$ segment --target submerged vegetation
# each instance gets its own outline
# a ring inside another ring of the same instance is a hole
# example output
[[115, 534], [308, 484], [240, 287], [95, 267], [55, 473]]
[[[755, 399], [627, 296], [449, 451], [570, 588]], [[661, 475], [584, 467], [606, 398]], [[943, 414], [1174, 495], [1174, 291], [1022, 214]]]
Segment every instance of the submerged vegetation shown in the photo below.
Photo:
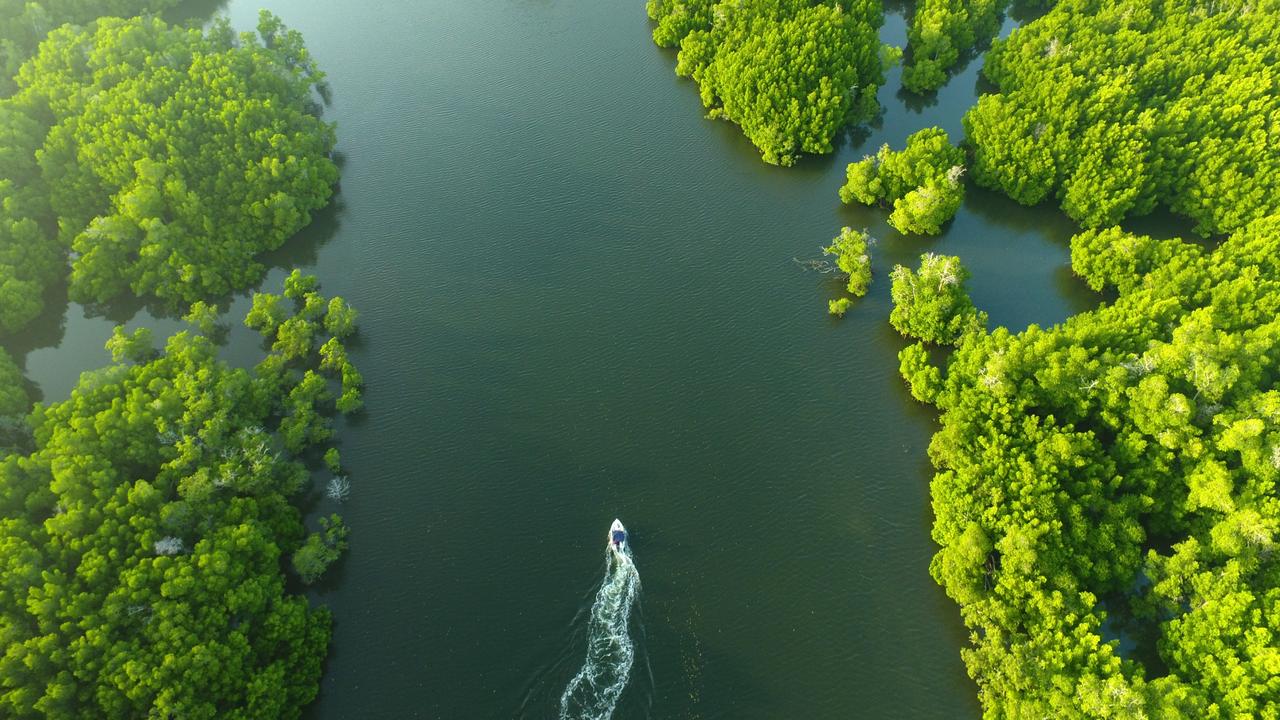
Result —
[[288, 353], [276, 347], [252, 370], [233, 368], [217, 359], [215, 343], [199, 333], [181, 332], [169, 339], [162, 353], [151, 348], [149, 332], [117, 333], [110, 343], [118, 364], [85, 374], [68, 400], [34, 408], [29, 420], [35, 442], [31, 452], [10, 454], [0, 462], [0, 633], [6, 649], [0, 660], [0, 715], [7, 717], [148, 717], [235, 718], [294, 717], [314, 697], [329, 637], [330, 615], [287, 589], [281, 563], [288, 558], [302, 582], [314, 582], [345, 548], [347, 530], [336, 515], [324, 521], [319, 531], [308, 534], [291, 500], [311, 484], [299, 454], [330, 439], [333, 390], [355, 369], [326, 367], [318, 349], [339, 339], [324, 339], [323, 313], [308, 316], [308, 308], [329, 304], [314, 288], [290, 305], [279, 328], [262, 328], [266, 341], [278, 340], [283, 325], [297, 319], [309, 327], [309, 340]]
[[882, 22], [882, 7], [878, 0], [815, 3], [808, 0], [648, 0], [648, 14], [656, 23], [653, 40], [662, 47], [679, 47], [677, 74], [695, 79], [710, 117], [727, 119], [737, 124], [770, 164], [792, 165], [801, 153], [830, 153], [837, 133], [848, 125], [869, 121], [878, 111], [877, 93], [886, 65], [895, 55], [879, 43], [877, 31]]
[[16, 92], [0, 104], [0, 333], [19, 329], [42, 311], [42, 289], [64, 277], [69, 255], [71, 299], [100, 303], [127, 294], [155, 297], [174, 306], [222, 296], [260, 280], [265, 270], [255, 257], [278, 246], [310, 221], [310, 213], [327, 202], [338, 174], [328, 156], [334, 145], [334, 129], [316, 116], [312, 90], [323, 77], [305, 50], [301, 36], [264, 11], [256, 35], [234, 33], [223, 19], [204, 32], [172, 27], [155, 18], [104, 18], [83, 29], [69, 25], [52, 31], [18, 73]]

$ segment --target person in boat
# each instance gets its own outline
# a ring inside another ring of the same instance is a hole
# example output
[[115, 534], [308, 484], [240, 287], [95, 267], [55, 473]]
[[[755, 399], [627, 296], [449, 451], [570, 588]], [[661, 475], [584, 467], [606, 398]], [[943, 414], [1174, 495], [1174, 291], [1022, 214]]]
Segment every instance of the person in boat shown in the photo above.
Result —
[[626, 535], [624, 531], [620, 530], [614, 530], [612, 533], [612, 542], [615, 549], [620, 550], [624, 541], [625, 541]]

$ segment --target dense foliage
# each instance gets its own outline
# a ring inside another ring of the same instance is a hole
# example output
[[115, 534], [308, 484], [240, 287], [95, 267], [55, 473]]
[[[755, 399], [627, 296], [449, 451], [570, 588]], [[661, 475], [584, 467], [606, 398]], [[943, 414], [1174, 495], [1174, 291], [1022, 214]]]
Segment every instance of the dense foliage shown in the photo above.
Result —
[[[835, 257], [834, 267], [824, 261], [817, 266], [824, 272], [837, 272], [845, 279], [847, 292], [857, 297], [865, 296], [872, 278], [869, 249], [871, 239], [865, 231], [859, 232], [845, 226], [830, 245], [823, 248], [823, 254]], [[829, 300], [828, 305], [829, 314], [842, 318], [853, 303], [849, 297], [840, 297]]]
[[1015, 31], [1007, 40], [994, 43], [983, 70], [1001, 92], [983, 97], [964, 119], [968, 137], [974, 148], [974, 178], [984, 186], [1001, 189], [1017, 201], [1031, 205], [1054, 195], [1068, 214], [1090, 228], [1106, 226], [1163, 205], [1194, 220], [1201, 234], [1225, 233], [1280, 210], [1280, 150], [1275, 127], [1280, 105], [1275, 79], [1280, 72], [1280, 4], [1277, 0], [1224, 0], [1207, 4], [1188, 0], [1063, 0], [1044, 16]]
[[836, 268], [847, 277], [846, 289], [849, 293], [860, 298], [866, 294], [872, 278], [869, 249], [870, 237], [865, 231], [857, 231], [845, 226], [837, 237], [833, 239], [832, 244], [824, 248], [824, 253], [835, 257]]
[[882, 7], [878, 0], [815, 3], [808, 0], [725, 0], [717, 4], [706, 0], [648, 0], [648, 13], [657, 22], [653, 40], [663, 46], [680, 46], [676, 73], [696, 80], [710, 117], [731, 120], [760, 149], [765, 162], [791, 166], [801, 153], [830, 153], [837, 133], [848, 124], [869, 121], [878, 111], [876, 93], [891, 54], [878, 41], [877, 30], [882, 22]]
[[101, 16], [127, 17], [161, 10], [176, 5], [179, 0], [43, 0], [37, 3], [30, 0], [0, 0], [0, 96], [8, 95], [17, 87], [12, 79], [22, 62], [32, 55], [39, 44], [50, 31], [64, 24], [86, 24]]
[[0, 418], [9, 417], [25, 414], [30, 403], [25, 390], [23, 377], [21, 371], [8, 353], [0, 348]]
[[20, 369], [6, 350], [0, 349], [0, 459], [7, 453], [28, 451], [31, 446], [31, 432], [25, 418], [32, 404], [27, 393], [25, 380]]
[[891, 325], [903, 335], [936, 344], [952, 344], [967, 333], [982, 329], [986, 325], [987, 315], [975, 309], [964, 287], [969, 274], [957, 257], [927, 253], [922, 255], [920, 267], [916, 272], [898, 264], [891, 272], [893, 308], [889, 317]]
[[908, 29], [908, 54], [902, 77], [903, 87], [918, 93], [936, 89], [945, 83], [948, 70], [954, 66], [964, 54], [979, 44], [989, 41], [998, 32], [1005, 0], [919, 0], [915, 4]]
[[322, 78], [296, 32], [285, 29], [273, 15], [262, 13], [257, 35], [235, 35], [224, 22], [215, 23], [207, 33], [170, 27], [156, 18], [102, 19], [85, 31], [68, 26], [52, 32], [17, 75], [18, 92], [0, 103], [0, 283], [0, 331], [19, 328], [40, 311], [40, 289], [65, 273], [65, 251], [71, 250], [70, 296], [78, 301], [104, 301], [129, 292], [180, 304], [221, 295], [259, 280], [265, 270], [254, 257], [278, 246], [310, 220], [310, 212], [326, 204], [338, 174], [328, 155], [334, 144], [333, 128], [315, 116], [312, 89]]
[[[962, 607], [973, 645], [964, 655], [989, 717], [1267, 718], [1280, 716], [1280, 641], [1275, 632], [1280, 609], [1280, 502], [1275, 488], [1280, 472], [1280, 216], [1252, 222], [1211, 252], [1195, 244], [1136, 236], [1115, 229], [1083, 232], [1072, 241], [1072, 266], [1091, 286], [1119, 293], [1116, 300], [1052, 328], [966, 334], [942, 374], [917, 348], [904, 350], [902, 366], [916, 396], [937, 403], [943, 425], [929, 449], [938, 472], [933, 482], [934, 538], [941, 546], [931, 572]], [[1117, 637], [1120, 627], [1141, 652], [1122, 653]]]
[[954, 216], [963, 201], [964, 152], [951, 144], [945, 131], [935, 127], [921, 130], [908, 137], [904, 150], [896, 152], [884, 144], [875, 156], [867, 156], [847, 167], [847, 183], [838, 190], [841, 200], [846, 203], [859, 202], [865, 204], [892, 205], [893, 211], [888, 221], [896, 229], [905, 234], [935, 235], [941, 232], [941, 227]]
[[339, 341], [324, 331], [326, 300], [311, 289], [282, 312], [279, 325], [263, 329], [266, 340], [278, 342], [282, 325], [299, 319], [310, 342], [271, 351], [254, 370], [232, 368], [219, 360], [213, 341], [184, 331], [170, 338], [162, 354], [149, 347], [150, 332], [116, 333], [109, 344], [119, 364], [84, 374], [69, 399], [31, 412], [35, 449], [0, 460], [0, 716], [8, 718], [290, 718], [314, 697], [331, 630], [327, 611], [286, 590], [285, 559], [307, 581], [314, 580], [345, 546], [346, 529], [335, 515], [309, 536], [289, 498], [308, 485], [310, 475], [295, 454], [330, 437], [331, 386], [353, 372], [327, 364], [318, 349]]

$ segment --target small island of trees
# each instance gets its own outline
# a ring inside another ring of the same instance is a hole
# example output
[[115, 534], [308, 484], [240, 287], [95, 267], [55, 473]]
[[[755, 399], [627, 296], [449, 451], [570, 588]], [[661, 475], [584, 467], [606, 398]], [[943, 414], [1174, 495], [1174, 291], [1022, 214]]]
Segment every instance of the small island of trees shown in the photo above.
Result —
[[903, 234], [935, 235], [941, 232], [942, 225], [953, 217], [963, 202], [964, 192], [963, 178], [965, 157], [964, 151], [952, 145], [944, 130], [928, 127], [909, 136], [904, 151], [893, 152], [886, 143], [875, 155], [848, 165], [846, 184], [838, 190], [841, 200], [846, 203], [858, 202], [868, 205], [890, 205], [894, 208], [888, 222]]
[[1004, 0], [919, 0], [914, 6], [909, 22], [907, 52], [902, 77], [902, 85], [909, 90], [918, 93], [936, 90], [948, 80], [948, 71], [967, 53], [977, 45], [990, 41], [999, 29], [1002, 12], [1007, 4]]

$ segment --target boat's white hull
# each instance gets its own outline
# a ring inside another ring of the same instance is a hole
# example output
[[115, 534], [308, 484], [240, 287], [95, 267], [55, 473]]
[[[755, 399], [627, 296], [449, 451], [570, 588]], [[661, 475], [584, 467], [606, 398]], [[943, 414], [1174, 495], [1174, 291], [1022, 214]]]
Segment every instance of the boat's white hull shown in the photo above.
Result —
[[[615, 519], [612, 524], [607, 534], [607, 544], [617, 560], [621, 563], [627, 562], [626, 550], [627, 544], [627, 532], [620, 520]], [[614, 542], [614, 535], [619, 532], [623, 533], [624, 539], [620, 542]]]

